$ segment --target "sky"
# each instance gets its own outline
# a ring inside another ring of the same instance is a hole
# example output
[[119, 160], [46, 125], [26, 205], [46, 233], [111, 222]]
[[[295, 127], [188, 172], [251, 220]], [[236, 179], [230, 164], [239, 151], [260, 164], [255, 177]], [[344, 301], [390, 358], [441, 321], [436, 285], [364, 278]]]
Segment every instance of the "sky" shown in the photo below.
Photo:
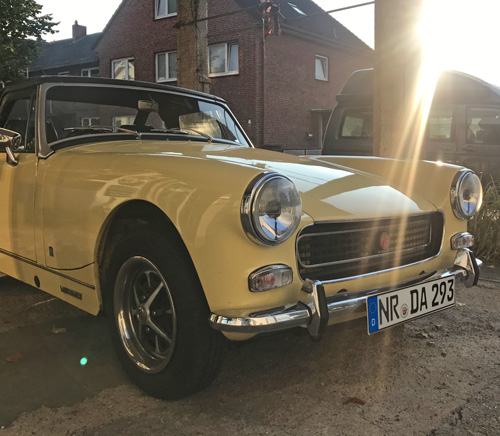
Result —
[[[425, 15], [426, 19], [423, 31], [432, 63], [441, 69], [453, 69], [474, 75], [486, 81], [500, 86], [500, 57], [497, 49], [500, 38], [500, 0], [427, 0], [428, 6]], [[43, 7], [43, 13], [52, 13], [55, 21], [61, 22], [57, 27], [59, 33], [45, 37], [49, 41], [70, 38], [72, 25], [76, 19], [80, 24], [87, 26], [87, 34], [101, 32], [122, 0], [85, 0], [85, 2], [72, 0], [37, 0]], [[370, 5], [331, 14], [335, 18], [370, 46], [374, 48], [374, 5]], [[313, 0], [324, 9], [330, 10], [367, 2], [369, 0]]]

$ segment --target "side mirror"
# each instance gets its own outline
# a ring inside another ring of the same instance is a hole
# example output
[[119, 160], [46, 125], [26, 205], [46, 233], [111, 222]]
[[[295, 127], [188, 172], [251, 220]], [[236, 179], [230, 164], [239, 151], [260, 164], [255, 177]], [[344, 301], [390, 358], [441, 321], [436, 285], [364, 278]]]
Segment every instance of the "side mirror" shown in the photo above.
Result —
[[22, 145], [22, 136], [17, 132], [2, 128], [0, 128], [0, 151], [6, 151], [6, 160], [9, 165], [16, 166], [18, 163], [18, 161], [14, 154]]

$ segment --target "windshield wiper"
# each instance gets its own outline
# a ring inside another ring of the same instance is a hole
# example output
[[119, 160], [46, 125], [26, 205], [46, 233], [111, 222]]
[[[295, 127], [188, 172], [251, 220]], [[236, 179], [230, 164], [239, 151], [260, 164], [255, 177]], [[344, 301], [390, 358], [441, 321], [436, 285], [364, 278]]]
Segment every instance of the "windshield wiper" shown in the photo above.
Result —
[[187, 134], [189, 134], [189, 132], [193, 132], [200, 136], [201, 136], [208, 140], [208, 143], [212, 143], [213, 139], [214, 138], [210, 135], [204, 132], [199, 131], [195, 129], [189, 128], [182, 128], [184, 129], [176, 128], [172, 128], [168, 130], [170, 130], [176, 132]]
[[74, 132], [83, 132], [90, 131], [88, 132], [107, 133], [112, 133], [113, 129], [111, 127], [105, 126], [93, 125], [91, 126], [76, 126], [68, 127], [64, 128], [64, 131], [70, 131], [69, 135], [70, 135]]
[[121, 127], [117, 127], [117, 131], [118, 131], [131, 134], [135, 136], [136, 139], [140, 139], [142, 138], [141, 133], [137, 132], [138, 131], [128, 129]]

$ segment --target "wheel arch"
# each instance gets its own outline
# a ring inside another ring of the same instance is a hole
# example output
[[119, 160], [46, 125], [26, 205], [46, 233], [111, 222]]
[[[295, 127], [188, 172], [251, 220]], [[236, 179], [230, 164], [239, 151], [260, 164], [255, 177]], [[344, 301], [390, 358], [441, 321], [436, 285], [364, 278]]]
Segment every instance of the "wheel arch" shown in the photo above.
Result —
[[174, 224], [166, 214], [159, 208], [155, 205], [147, 201], [141, 200], [133, 200], [122, 204], [115, 209], [109, 216], [102, 228], [96, 246], [96, 262], [98, 266], [98, 279], [102, 302], [102, 293], [105, 292], [105, 274], [109, 265], [109, 255], [111, 254], [114, 242], [120, 238], [120, 234], [132, 230], [137, 223], [147, 224], [151, 226], [155, 229], [165, 233], [170, 241], [178, 246], [183, 252], [198, 280], [197, 272], [189, 252], [179, 232]]

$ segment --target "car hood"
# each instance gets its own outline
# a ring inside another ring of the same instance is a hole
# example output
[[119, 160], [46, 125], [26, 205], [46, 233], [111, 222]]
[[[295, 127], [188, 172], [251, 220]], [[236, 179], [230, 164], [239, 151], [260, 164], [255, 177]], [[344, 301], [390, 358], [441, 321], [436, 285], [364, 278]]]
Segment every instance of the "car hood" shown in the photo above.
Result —
[[[435, 211], [436, 207], [424, 199], [417, 196], [409, 197], [394, 187], [387, 184], [385, 180], [380, 177], [331, 163], [321, 161], [320, 156], [292, 156], [281, 153], [254, 150], [250, 152], [246, 151], [235, 152], [233, 156], [221, 157], [222, 160], [245, 159], [245, 163], [267, 171], [272, 171], [285, 175], [293, 181], [301, 195], [304, 212], [311, 216], [317, 221], [343, 218], [348, 219], [367, 219], [377, 217], [397, 216], [409, 214], [416, 214], [426, 211]], [[248, 152], [248, 159], [244, 158]]]
[[[71, 154], [78, 153], [90, 154], [99, 153], [127, 155], [135, 159], [147, 157], [155, 157], [173, 158], [186, 157], [193, 163], [203, 164], [204, 168], [212, 174], [224, 172], [224, 166], [238, 166], [238, 174], [245, 179], [247, 183], [261, 172], [276, 172], [284, 175], [294, 182], [302, 197], [303, 211], [315, 220], [359, 219], [416, 214], [426, 211], [435, 211], [436, 207], [424, 199], [417, 196], [409, 197], [394, 187], [389, 185], [380, 177], [327, 162], [321, 161], [320, 157], [296, 156], [258, 149], [215, 143], [210, 144], [194, 142], [160, 141], [140, 141], [136, 140], [93, 144], [64, 150]], [[238, 183], [234, 181], [233, 185], [237, 187]], [[185, 177], [189, 178], [185, 171]]]

